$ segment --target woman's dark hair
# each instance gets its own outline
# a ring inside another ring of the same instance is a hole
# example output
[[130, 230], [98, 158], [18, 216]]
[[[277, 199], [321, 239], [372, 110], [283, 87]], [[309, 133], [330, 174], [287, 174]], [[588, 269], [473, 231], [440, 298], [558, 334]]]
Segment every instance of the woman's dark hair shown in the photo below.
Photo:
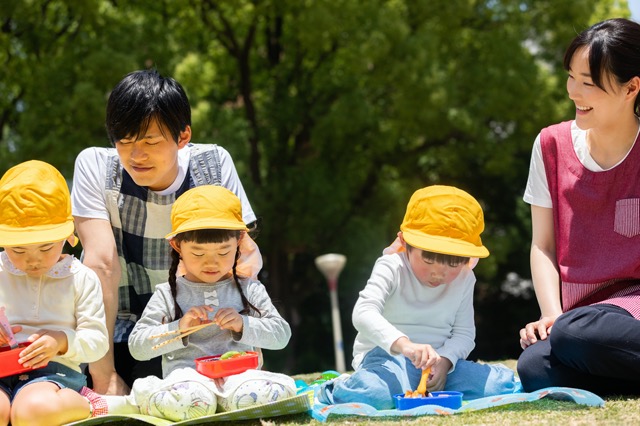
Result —
[[[178, 234], [174, 237], [174, 241], [178, 244], [182, 242], [193, 242], [201, 244], [225, 242], [232, 238], [240, 239], [242, 231], [235, 230], [215, 229], [202, 229], [200, 230], [187, 231]], [[176, 275], [180, 259], [179, 253], [173, 248], [171, 254], [172, 262], [169, 271], [169, 283], [172, 295], [174, 299], [175, 315], [174, 320], [181, 318], [183, 313], [177, 303], [177, 297]], [[241, 297], [244, 308], [238, 313], [243, 314], [249, 314], [252, 310], [261, 316], [261, 312], [253, 305], [248, 300], [242, 290], [240, 283], [240, 278], [237, 274], [236, 269], [237, 262], [241, 254], [239, 246], [236, 252], [234, 264], [232, 269], [234, 281]]]
[[152, 119], [156, 119], [160, 125], [161, 131], [168, 130], [173, 140], [177, 143], [181, 132], [185, 130], [186, 126], [191, 124], [191, 109], [186, 93], [180, 84], [171, 78], [161, 76], [156, 70], [142, 70], [129, 73], [114, 87], [107, 102], [106, 119], [106, 126], [108, 137], [113, 145], [120, 140], [130, 137], [139, 137], [145, 134]]
[[448, 265], [452, 267], [456, 267], [462, 264], [468, 263], [470, 259], [469, 257], [464, 257], [432, 252], [424, 250], [418, 249], [407, 244], [407, 251], [411, 251], [413, 249], [422, 250], [422, 258], [427, 261]]
[[[581, 33], [575, 38], [566, 50], [563, 63], [565, 70], [569, 71], [572, 58], [577, 50], [584, 48], [589, 49], [589, 67], [592, 81], [599, 88], [606, 91], [603, 79], [608, 76], [612, 77], [620, 84], [624, 84], [636, 76], [640, 76], [640, 24], [630, 20], [621, 18], [617, 18], [603, 21], [594, 25]], [[638, 115], [640, 98], [636, 96], [634, 110]]]

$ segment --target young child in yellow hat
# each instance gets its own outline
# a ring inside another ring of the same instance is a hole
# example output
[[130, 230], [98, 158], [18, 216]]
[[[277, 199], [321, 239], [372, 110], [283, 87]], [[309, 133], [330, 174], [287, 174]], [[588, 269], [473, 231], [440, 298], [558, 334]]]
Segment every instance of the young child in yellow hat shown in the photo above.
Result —
[[[80, 364], [99, 360], [107, 351], [109, 345], [100, 282], [96, 274], [71, 255], [62, 254], [65, 242], [75, 246], [74, 225], [68, 187], [63, 177], [52, 165], [39, 161], [28, 161], [9, 169], [0, 180], [0, 246], [5, 250], [0, 253], [0, 304], [4, 309], [16, 341], [31, 343], [20, 352], [19, 364], [30, 369], [23, 373], [0, 378], [0, 425], [35, 424], [57, 425], [84, 419], [99, 414], [102, 407], [94, 403], [86, 384], [86, 376], [81, 372]], [[0, 344], [9, 344], [9, 335], [0, 336]]]
[[[132, 356], [139, 361], [162, 356], [163, 379], [152, 377], [138, 379], [133, 383], [131, 396], [104, 396], [111, 413], [116, 414], [138, 409], [140, 413], [177, 421], [215, 414], [217, 405], [227, 411], [286, 398], [295, 394], [295, 382], [289, 377], [281, 374], [251, 370], [226, 378], [212, 380], [195, 372], [195, 359], [228, 352], [258, 351], [264, 349], [281, 349], [288, 343], [291, 333], [289, 326], [274, 306], [264, 286], [255, 278], [262, 264], [258, 248], [246, 231], [240, 199], [229, 190], [221, 186], [205, 185], [188, 190], [176, 200], [171, 211], [172, 231], [166, 236], [172, 248], [172, 262], [167, 283], [159, 284], [130, 335], [129, 346]], [[168, 333], [207, 323], [215, 323], [183, 338], [163, 343], [172, 337]]]
[[423, 370], [430, 369], [428, 391], [460, 391], [465, 400], [520, 391], [520, 383], [511, 370], [501, 365], [484, 365], [465, 360], [474, 347], [475, 332], [473, 302], [475, 279], [472, 269], [480, 258], [488, 257], [489, 251], [483, 246], [480, 235], [484, 229], [483, 209], [471, 195], [455, 187], [435, 185], [420, 189], [411, 196], [397, 239], [375, 263], [371, 276], [360, 294], [353, 311], [353, 324], [358, 331], [353, 348], [355, 373], [324, 383], [319, 389], [318, 401], [327, 404], [354, 402], [366, 403], [378, 409], [394, 409], [393, 395], [417, 389]]

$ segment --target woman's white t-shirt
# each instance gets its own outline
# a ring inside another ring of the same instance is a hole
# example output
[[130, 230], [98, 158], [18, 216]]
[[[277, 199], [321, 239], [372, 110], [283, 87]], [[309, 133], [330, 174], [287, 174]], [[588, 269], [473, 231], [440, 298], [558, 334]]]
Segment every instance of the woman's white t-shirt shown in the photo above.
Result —
[[[553, 206], [550, 194], [542, 155], [540, 139], [540, 133], [535, 140], [532, 152], [528, 180], [523, 198], [526, 203], [541, 207], [552, 208]], [[600, 172], [612, 169], [624, 161], [634, 145], [632, 145], [626, 155], [616, 164], [608, 169], [604, 169], [599, 165], [595, 161], [590, 154], [586, 139], [587, 132], [579, 128], [574, 120], [571, 125], [571, 133], [574, 150], [579, 161], [585, 168], [593, 172]], [[635, 135], [637, 140], [638, 134]]]

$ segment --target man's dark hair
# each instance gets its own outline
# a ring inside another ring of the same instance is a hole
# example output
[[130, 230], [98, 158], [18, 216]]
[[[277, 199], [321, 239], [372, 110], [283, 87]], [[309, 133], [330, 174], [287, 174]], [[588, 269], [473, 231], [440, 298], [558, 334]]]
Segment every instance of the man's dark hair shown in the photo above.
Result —
[[108, 137], [113, 145], [124, 138], [144, 136], [152, 119], [156, 119], [163, 132], [168, 131], [173, 139], [177, 144], [180, 133], [191, 123], [191, 108], [186, 94], [182, 86], [172, 78], [162, 76], [155, 70], [142, 70], [129, 73], [115, 86], [110, 95], [107, 103], [106, 118], [106, 126]]

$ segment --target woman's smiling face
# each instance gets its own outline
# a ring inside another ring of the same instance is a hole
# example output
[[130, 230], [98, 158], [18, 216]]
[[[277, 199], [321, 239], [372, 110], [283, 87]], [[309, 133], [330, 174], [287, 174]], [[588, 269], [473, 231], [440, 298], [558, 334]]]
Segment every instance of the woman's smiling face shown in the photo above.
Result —
[[619, 84], [614, 77], [607, 74], [602, 74], [602, 81], [606, 91], [594, 84], [592, 78], [589, 63], [589, 48], [581, 48], [576, 50], [571, 60], [567, 84], [567, 91], [570, 99], [576, 104], [576, 124], [583, 130], [597, 128], [606, 129], [618, 123], [621, 116], [629, 113], [629, 105], [625, 101], [624, 85]]

